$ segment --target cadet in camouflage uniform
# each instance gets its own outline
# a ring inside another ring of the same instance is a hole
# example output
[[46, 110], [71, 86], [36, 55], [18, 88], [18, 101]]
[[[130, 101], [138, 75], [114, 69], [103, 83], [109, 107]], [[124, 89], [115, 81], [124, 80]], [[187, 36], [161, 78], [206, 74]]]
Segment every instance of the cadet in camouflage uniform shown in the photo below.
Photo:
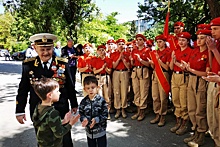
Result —
[[[80, 116], [78, 115], [75, 117], [71, 117], [71, 112], [67, 113], [64, 118], [62, 122], [61, 123], [61, 118], [59, 115], [59, 113], [52, 105], [53, 102], [57, 102], [59, 99], [60, 94], [58, 82], [52, 79], [48, 78], [42, 78], [39, 82], [35, 82], [33, 86], [36, 93], [40, 98], [42, 101], [42, 103], [38, 105], [35, 109], [33, 116], [33, 121], [36, 132], [38, 144], [41, 147], [61, 147], [63, 146], [62, 139], [63, 141], [63, 136], [69, 132], [72, 126], [73, 125], [77, 122]], [[67, 124], [65, 126], [61, 125], [63, 124]]]

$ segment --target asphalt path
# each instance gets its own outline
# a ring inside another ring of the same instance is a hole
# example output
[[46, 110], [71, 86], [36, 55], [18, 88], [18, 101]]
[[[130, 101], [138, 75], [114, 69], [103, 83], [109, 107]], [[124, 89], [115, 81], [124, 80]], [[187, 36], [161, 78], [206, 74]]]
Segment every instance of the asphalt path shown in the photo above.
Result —
[[[27, 120], [24, 125], [18, 123], [15, 117], [15, 99], [17, 92], [18, 86], [21, 76], [21, 61], [4, 61], [4, 57], [0, 57], [0, 147], [35, 147], [37, 143], [32, 123], [29, 116], [28, 105], [26, 107], [26, 112]], [[131, 120], [132, 113], [128, 113], [128, 118], [126, 119], [120, 118], [116, 120], [113, 117], [114, 115], [112, 114], [112, 120], [108, 121], [107, 134], [108, 147], [170, 147], [174, 146], [179, 147], [185, 147], [187, 146], [183, 141], [184, 138], [189, 136], [189, 132], [186, 135], [180, 136], [170, 132], [169, 130], [175, 123], [175, 117], [171, 114], [167, 115], [166, 120], [167, 124], [163, 127], [158, 127], [157, 124], [153, 125], [148, 122], [155, 117], [154, 116], [153, 112], [149, 112], [143, 121], [139, 122], [135, 120]], [[87, 147], [85, 132], [79, 121], [72, 129], [72, 137], [75, 147]], [[206, 137], [204, 147], [211, 147], [215, 145], [210, 137]], [[76, 90], [80, 92], [82, 91], [79, 74], [77, 74]], [[78, 102], [80, 102], [83, 96], [78, 95]]]

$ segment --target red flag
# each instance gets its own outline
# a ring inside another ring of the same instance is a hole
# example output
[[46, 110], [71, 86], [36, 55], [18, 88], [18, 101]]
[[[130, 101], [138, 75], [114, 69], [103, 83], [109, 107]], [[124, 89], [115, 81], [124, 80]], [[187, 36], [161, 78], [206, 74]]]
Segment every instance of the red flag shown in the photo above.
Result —
[[169, 33], [169, 20], [170, 12], [168, 11], [166, 15], [166, 18], [164, 26], [164, 31], [163, 35], [166, 37], [168, 37]]
[[164, 26], [164, 31], [163, 35], [166, 37], [168, 37], [169, 33], [169, 24], [170, 10], [170, 1], [168, 1], [168, 11], [166, 15], [166, 18]]
[[166, 76], [165, 76], [163, 71], [162, 70], [161, 66], [156, 58], [156, 51], [154, 50], [155, 51], [151, 51], [150, 54], [151, 58], [154, 63], [155, 67], [155, 69], [154, 69], [158, 78], [159, 82], [159, 83], [162, 87], [167, 96], [168, 96], [171, 89], [170, 85], [167, 79], [166, 80]]

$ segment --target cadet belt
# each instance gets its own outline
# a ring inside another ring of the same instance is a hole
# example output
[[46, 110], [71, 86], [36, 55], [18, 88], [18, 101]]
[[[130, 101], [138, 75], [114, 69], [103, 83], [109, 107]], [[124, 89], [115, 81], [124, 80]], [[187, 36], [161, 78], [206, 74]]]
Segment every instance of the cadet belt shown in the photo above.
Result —
[[193, 76], [197, 76], [197, 75], [190, 72], [188, 73]]
[[114, 69], [117, 71], [128, 71], [127, 67], [126, 69]]
[[107, 73], [102, 73], [104, 74], [94, 74], [97, 75], [103, 76], [108, 75]]
[[[97, 75], [101, 76], [105, 76], [106, 80], [106, 83], [107, 87], [109, 83], [108, 82], [108, 74], [106, 73], [104, 74], [97, 74], [94, 76], [99, 76]], [[99, 80], [99, 78], [96, 79]]]
[[197, 76], [197, 75], [190, 72], [188, 74], [192, 76], [196, 76], [196, 92], [197, 94], [199, 84], [199, 80], [200, 76]]
[[165, 72], [169, 72], [167, 70], [162, 67], [162, 71]]
[[93, 74], [93, 72], [82, 72], [82, 74]]
[[134, 66], [137, 68], [144, 68], [146, 66]]
[[174, 73], [179, 74], [183, 74], [183, 71], [173, 71]]

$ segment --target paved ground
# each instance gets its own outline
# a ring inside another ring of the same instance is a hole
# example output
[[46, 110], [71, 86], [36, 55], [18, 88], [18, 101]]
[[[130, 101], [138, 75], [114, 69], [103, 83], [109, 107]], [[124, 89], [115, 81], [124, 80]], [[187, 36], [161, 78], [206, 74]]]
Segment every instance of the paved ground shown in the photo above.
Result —
[[[29, 115], [25, 124], [23, 126], [16, 121], [14, 113], [15, 109], [15, 97], [17, 93], [18, 84], [21, 76], [21, 62], [17, 61], [4, 61], [2, 57], [0, 57], [0, 122], [0, 147], [36, 147], [36, 140], [33, 127], [29, 117]], [[180, 147], [186, 147], [186, 144], [183, 143], [183, 139], [189, 135], [187, 134], [183, 136], [178, 136], [170, 132], [169, 130], [174, 124], [174, 119], [175, 119], [173, 115], [167, 115], [167, 123], [165, 127], [160, 128], [156, 125], [152, 125], [148, 122], [155, 116], [152, 112], [147, 115], [145, 120], [140, 122], [129, 119], [132, 114], [127, 114], [130, 116], [126, 119], [121, 118], [117, 120], [113, 119], [110, 121], [108, 121], [107, 135], [109, 147], [169, 147], [173, 146]], [[82, 128], [80, 123], [77, 123], [72, 130], [72, 136], [75, 147], [86, 147], [86, 136], [83, 128]], [[206, 143], [203, 147], [209, 147], [214, 146], [212, 141], [210, 137], [205, 138]], [[81, 91], [81, 86], [79, 83], [79, 73], [78, 76], [78, 81], [76, 87], [76, 91]], [[26, 108], [26, 115], [29, 114], [28, 109], [28, 104]], [[83, 98], [78, 95], [78, 102]]]

